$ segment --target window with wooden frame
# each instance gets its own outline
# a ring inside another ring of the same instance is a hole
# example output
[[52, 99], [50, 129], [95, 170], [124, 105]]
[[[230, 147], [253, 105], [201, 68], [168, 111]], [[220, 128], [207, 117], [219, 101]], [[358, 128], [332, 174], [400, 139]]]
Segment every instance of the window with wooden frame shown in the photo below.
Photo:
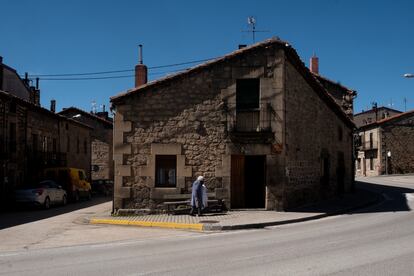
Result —
[[238, 131], [255, 131], [258, 129], [260, 122], [260, 79], [256, 78], [250, 79], [238, 79], [236, 83], [236, 127]]
[[156, 169], [155, 186], [158, 187], [176, 187], [176, 179], [177, 163], [177, 159], [176, 155], [156, 155], [155, 166], [156, 164]]

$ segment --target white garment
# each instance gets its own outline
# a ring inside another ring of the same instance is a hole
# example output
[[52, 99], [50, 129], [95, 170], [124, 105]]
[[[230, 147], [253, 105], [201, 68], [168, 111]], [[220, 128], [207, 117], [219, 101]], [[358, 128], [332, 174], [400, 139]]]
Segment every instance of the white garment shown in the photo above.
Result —
[[205, 209], [208, 205], [208, 198], [207, 189], [205, 185], [203, 183], [202, 186], [202, 200], [203, 206]]

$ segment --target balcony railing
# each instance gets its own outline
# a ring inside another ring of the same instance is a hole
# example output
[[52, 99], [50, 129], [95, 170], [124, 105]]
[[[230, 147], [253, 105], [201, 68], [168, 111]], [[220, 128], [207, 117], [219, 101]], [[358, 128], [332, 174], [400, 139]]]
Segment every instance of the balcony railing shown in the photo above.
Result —
[[249, 109], [238, 109], [234, 106], [230, 106], [229, 109], [228, 123], [230, 132], [237, 132], [250, 133], [257, 132], [255, 133], [266, 132], [271, 132], [271, 121], [274, 111], [269, 103], [261, 103], [259, 108]]
[[29, 162], [33, 162], [38, 165], [43, 166], [65, 166], [67, 161], [67, 158], [66, 153], [58, 152], [50, 152], [34, 151], [30, 151], [28, 155]]

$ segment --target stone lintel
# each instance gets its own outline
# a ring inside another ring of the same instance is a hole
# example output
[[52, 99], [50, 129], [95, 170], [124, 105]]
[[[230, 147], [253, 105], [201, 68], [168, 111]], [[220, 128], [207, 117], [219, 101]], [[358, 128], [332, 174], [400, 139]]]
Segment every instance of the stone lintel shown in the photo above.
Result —
[[172, 144], [174, 143], [168, 144], [160, 144], [154, 143], [152, 144], [151, 145], [151, 154], [154, 155], [160, 154], [169, 155], [181, 155], [182, 151], [181, 144]]

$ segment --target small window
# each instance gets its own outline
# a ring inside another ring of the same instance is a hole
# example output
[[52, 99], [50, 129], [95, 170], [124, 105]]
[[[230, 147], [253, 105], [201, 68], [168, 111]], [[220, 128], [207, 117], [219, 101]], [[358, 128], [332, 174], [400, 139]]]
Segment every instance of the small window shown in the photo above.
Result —
[[343, 131], [341, 126], [338, 126], [338, 140], [341, 141], [343, 140]]
[[259, 108], [260, 98], [260, 79], [238, 79], [236, 85], [236, 109], [240, 110], [247, 109], [255, 109]]
[[80, 151], [80, 145], [79, 136], [77, 139], [77, 153], [81, 152]]
[[67, 145], [66, 143], [67, 147], [67, 151], [69, 154], [70, 150], [70, 137], [71, 136], [67, 135]]
[[156, 158], [156, 176], [155, 183], [156, 187], [176, 187], [176, 156], [174, 155], [157, 155]]
[[42, 150], [43, 152], [47, 152], [47, 138], [48, 137], [44, 136], [42, 138]]
[[9, 108], [9, 112], [12, 113], [16, 113], [16, 104], [13, 100], [12, 102], [10, 102]]
[[369, 135], [370, 139], [369, 137], [370, 140], [369, 141], [370, 149], [374, 148], [373, 147], [373, 133], [370, 133]]
[[38, 135], [36, 134], [32, 134], [32, 148], [33, 152], [37, 152], [38, 150]]
[[53, 153], [56, 153], [57, 151], [57, 139], [55, 138], [53, 138], [52, 147]]
[[16, 124], [14, 123], [10, 123], [9, 128], [9, 149], [12, 153], [16, 152], [17, 143], [16, 132]]
[[85, 138], [84, 145], [84, 153], [87, 154], [87, 141]]

